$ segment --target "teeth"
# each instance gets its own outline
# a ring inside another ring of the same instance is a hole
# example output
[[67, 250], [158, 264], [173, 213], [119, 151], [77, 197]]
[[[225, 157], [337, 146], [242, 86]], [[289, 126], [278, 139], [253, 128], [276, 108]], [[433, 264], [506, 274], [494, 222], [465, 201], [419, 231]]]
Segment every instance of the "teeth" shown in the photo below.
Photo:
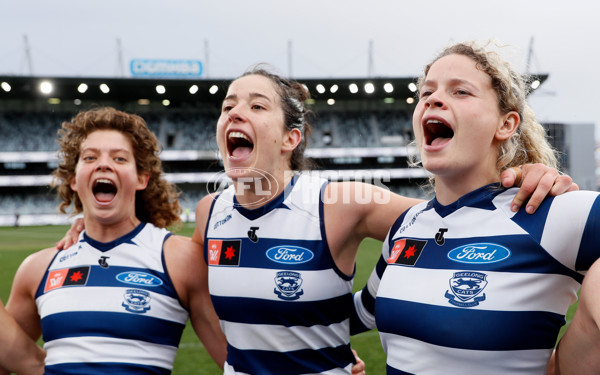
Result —
[[248, 141], [250, 141], [250, 139], [244, 134], [240, 132], [232, 131], [234, 132], [229, 133], [229, 136], [228, 134], [229, 139], [234, 138], [240, 138], [244, 139]]
[[435, 120], [431, 119], [426, 122], [428, 124], [442, 124], [442, 122], [438, 120]]
[[111, 184], [109, 185], [114, 185], [113, 182], [107, 179], [98, 179], [96, 182], [96, 184], [100, 183]]

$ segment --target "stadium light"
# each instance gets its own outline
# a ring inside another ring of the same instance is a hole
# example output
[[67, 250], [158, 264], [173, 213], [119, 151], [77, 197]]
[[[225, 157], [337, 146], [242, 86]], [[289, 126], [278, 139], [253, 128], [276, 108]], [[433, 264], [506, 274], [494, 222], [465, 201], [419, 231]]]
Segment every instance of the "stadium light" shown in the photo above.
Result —
[[82, 104], [82, 101], [79, 99], [74, 99], [74, 101], [73, 101], [76, 106], [78, 106]]
[[321, 84], [318, 84], [316, 87], [317, 92], [321, 94], [322, 94], [326, 91], [325, 87]]
[[375, 86], [370, 82], [369, 82], [364, 85], [364, 89], [367, 94], [372, 94], [375, 90]]
[[164, 85], [157, 85], [155, 89], [157, 93], [162, 95], [163, 94], [166, 92], [166, 89]]
[[390, 93], [392, 93], [394, 90], [394, 86], [390, 83], [386, 83], [385, 82], [384, 87], [385, 92]]
[[110, 89], [108, 85], [104, 83], [101, 83], [99, 87], [101, 91], [105, 94], [108, 94], [110, 91]]
[[331, 85], [330, 92], [333, 93], [337, 92], [339, 87], [337, 86], [339, 85], [335, 84], [332, 87]]
[[406, 103], [409, 104], [413, 104], [415, 100], [413, 97], [409, 97], [406, 99]]
[[219, 88], [218, 87], [217, 85], [212, 85], [209, 89], [209, 93], [214, 95], [215, 94], [217, 93]]
[[148, 105], [150, 104], [150, 100], [148, 99], [138, 99], [137, 103], [140, 105]]
[[356, 94], [358, 91], [358, 86], [354, 83], [353, 83], [349, 85], [349, 89], [351, 93]]
[[0, 85], [0, 86], [5, 92], [9, 92], [11, 91], [11, 87], [9, 83], [5, 82], [2, 82]]
[[189, 89], [189, 93], [192, 94], [192, 95], [197, 93], [199, 89], [200, 88], [196, 85], [191, 85]]
[[417, 87], [416, 84], [411, 82], [412, 83], [409, 83], [408, 87], [411, 92], [415, 92], [417, 91]]
[[162, 105], [166, 107], [170, 105], [170, 100], [166, 99], [165, 99], [163, 100], [162, 101]]
[[331, 98], [327, 100], [327, 104], [331, 106], [335, 104], [335, 99]]
[[51, 82], [47, 81], [42, 81], [40, 84], [40, 90], [42, 93], [47, 95], [48, 94], [52, 93], [53, 89], [53, 86]]
[[530, 85], [533, 90], [537, 89], [541, 84], [540, 80], [537, 80], [537, 79], [532, 82], [531, 83]]
[[78, 92], [83, 94], [84, 93], [87, 91], [88, 87], [89, 86], [85, 83], [82, 83], [78, 86], [77, 90]]

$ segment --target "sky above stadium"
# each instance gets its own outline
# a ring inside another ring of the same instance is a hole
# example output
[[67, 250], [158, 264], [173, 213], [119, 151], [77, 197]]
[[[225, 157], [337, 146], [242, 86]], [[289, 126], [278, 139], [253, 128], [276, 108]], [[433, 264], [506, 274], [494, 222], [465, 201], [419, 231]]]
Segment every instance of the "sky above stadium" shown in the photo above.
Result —
[[529, 99], [541, 121], [597, 124], [596, 134], [600, 134], [600, 96], [596, 90], [600, 83], [600, 23], [596, 20], [600, 11], [600, 2], [589, 0], [453, 0], [406, 1], [396, 0], [227, 0], [223, 1], [173, 0], [81, 0], [0, 0], [0, 75], [26, 75], [72, 77], [131, 76], [128, 63], [133, 59], [182, 59], [201, 60], [204, 65], [204, 78], [234, 78], [256, 63], [268, 62], [285, 75], [297, 78], [345, 78], [370, 76], [395, 77], [417, 76], [440, 49], [452, 41], [495, 38], [511, 46], [507, 50], [513, 63], [523, 71], [550, 74], [549, 80]]

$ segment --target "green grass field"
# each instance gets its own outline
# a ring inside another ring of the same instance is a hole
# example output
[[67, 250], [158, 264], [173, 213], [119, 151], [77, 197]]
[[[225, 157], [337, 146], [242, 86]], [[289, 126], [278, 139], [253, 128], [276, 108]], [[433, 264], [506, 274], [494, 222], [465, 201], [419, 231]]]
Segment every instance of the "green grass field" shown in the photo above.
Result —
[[[9, 295], [13, 277], [17, 268], [27, 255], [44, 248], [53, 246], [63, 235], [68, 229], [64, 226], [13, 227], [0, 227], [0, 298], [6, 303]], [[175, 362], [173, 374], [178, 375], [216, 375], [222, 373], [212, 361], [188, 324], [184, 332]], [[376, 331], [371, 331], [352, 337], [352, 346], [358, 351], [359, 355], [365, 362], [368, 374], [385, 374], [385, 357]], [[380, 254], [381, 242], [373, 240], [365, 240], [361, 245], [357, 262], [357, 270], [355, 278], [355, 289], [361, 288], [367, 279]], [[178, 234], [190, 236], [193, 230], [193, 226], [189, 224], [181, 229]], [[569, 311], [566, 321], [570, 322], [575, 310], [575, 304]]]

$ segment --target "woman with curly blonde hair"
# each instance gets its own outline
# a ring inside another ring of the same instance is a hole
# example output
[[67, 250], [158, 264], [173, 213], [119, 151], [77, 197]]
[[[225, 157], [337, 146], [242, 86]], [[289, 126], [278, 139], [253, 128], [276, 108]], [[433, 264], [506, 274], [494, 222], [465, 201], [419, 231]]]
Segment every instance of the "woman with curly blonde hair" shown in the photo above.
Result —
[[407, 210], [399, 216], [389, 231], [382, 248], [382, 255], [365, 288], [355, 296], [358, 320], [355, 329], [378, 328], [387, 357], [387, 374], [544, 374], [568, 308], [575, 301], [585, 273], [600, 256], [597, 245], [600, 240], [600, 197], [597, 192], [575, 191], [545, 199], [537, 210], [530, 215], [521, 210], [513, 212], [510, 204], [517, 191], [500, 186], [500, 173], [507, 168], [525, 163], [540, 163], [556, 167], [555, 155], [526, 101], [526, 78], [522, 77], [487, 44], [468, 42], [449, 46], [427, 66], [419, 85], [419, 101], [413, 113], [413, 128], [423, 167], [433, 174], [435, 197]]
[[83, 213], [84, 230], [73, 245], [60, 252], [54, 247], [30, 255], [20, 266], [15, 277], [7, 309], [31, 338], [37, 340], [42, 333], [47, 354], [44, 374], [93, 374], [124, 373], [170, 374], [178, 345], [184, 328], [189, 318], [197, 334], [217, 364], [222, 367], [226, 357], [226, 343], [209, 295], [202, 249], [189, 239], [173, 235], [165, 228], [178, 222], [180, 209], [175, 190], [162, 176], [158, 142], [141, 117], [109, 108], [99, 108], [77, 114], [71, 121], [64, 123], [59, 133], [61, 163], [53, 175], [57, 178], [61, 212], [72, 204], [74, 213]]

